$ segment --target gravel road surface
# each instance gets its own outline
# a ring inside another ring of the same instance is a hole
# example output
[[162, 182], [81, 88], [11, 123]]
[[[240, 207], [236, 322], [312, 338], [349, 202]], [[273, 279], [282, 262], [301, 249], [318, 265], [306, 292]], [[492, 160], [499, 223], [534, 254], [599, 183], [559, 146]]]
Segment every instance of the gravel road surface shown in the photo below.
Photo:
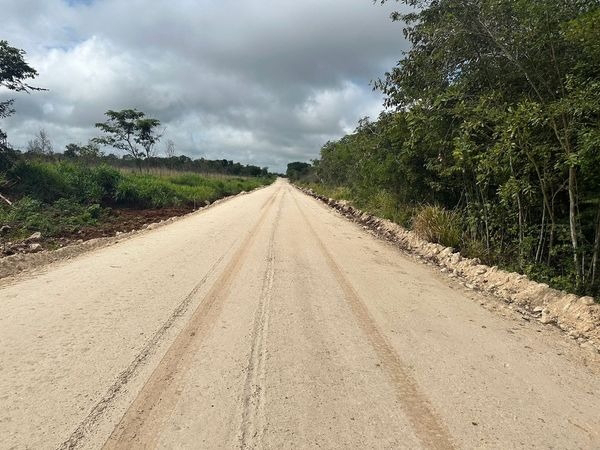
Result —
[[422, 264], [292, 187], [282, 179], [269, 187], [237, 197], [173, 223], [19, 277], [0, 280], [0, 448], [211, 448], [434, 448], [600, 448], [600, 358], [555, 329], [528, 320], [493, 300], [468, 291], [431, 267]]

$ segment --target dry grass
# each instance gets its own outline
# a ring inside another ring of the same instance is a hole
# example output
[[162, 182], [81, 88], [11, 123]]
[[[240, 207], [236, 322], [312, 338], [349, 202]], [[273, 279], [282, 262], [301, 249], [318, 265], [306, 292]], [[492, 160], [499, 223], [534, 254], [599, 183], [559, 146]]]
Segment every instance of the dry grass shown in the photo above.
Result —
[[183, 175], [190, 175], [199, 176], [206, 178], [218, 180], [239, 179], [249, 179], [253, 177], [214, 173], [209, 173], [189, 171], [182, 171], [166, 168], [155, 167], [147, 168], [143, 168], [141, 171], [132, 167], [116, 167], [117, 170], [123, 174], [129, 175], [131, 174], [135, 175], [139, 174], [170, 178], [171, 177], [175, 177]]
[[413, 219], [413, 231], [421, 238], [433, 243], [438, 243], [450, 247], [457, 247], [461, 244], [462, 230], [459, 216], [456, 213], [434, 205], [425, 205], [419, 209]]

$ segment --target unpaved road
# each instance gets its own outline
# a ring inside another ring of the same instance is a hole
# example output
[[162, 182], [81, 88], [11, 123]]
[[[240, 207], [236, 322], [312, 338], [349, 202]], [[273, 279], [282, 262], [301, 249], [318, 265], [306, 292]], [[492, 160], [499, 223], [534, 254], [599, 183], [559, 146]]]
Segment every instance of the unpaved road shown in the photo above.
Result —
[[41, 273], [0, 281], [0, 448], [428, 448], [600, 448], [600, 361], [558, 331], [524, 319], [490, 300], [470, 294], [432, 268], [416, 262], [389, 244], [381, 241], [283, 181], [109, 247], [46, 268]]

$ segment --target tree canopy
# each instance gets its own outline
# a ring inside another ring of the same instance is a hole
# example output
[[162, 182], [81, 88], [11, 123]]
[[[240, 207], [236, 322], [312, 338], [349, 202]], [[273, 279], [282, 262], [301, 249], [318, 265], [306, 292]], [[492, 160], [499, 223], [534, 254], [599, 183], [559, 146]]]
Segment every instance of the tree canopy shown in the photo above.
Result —
[[460, 212], [463, 219], [464, 250], [493, 264], [501, 263], [559, 287], [568, 287], [579, 292], [600, 292], [599, 254], [600, 246], [600, 39], [600, 3], [596, 0], [565, 1], [559, 0], [403, 0], [414, 11], [408, 14], [393, 13], [392, 18], [405, 23], [404, 34], [412, 45], [395, 67], [374, 85], [384, 93], [387, 110], [375, 123], [363, 119], [354, 133], [325, 145], [315, 166], [317, 177], [326, 184], [352, 187], [353, 195], [365, 205], [383, 192], [392, 197], [398, 209], [410, 210], [415, 204], [434, 203]]
[[150, 158], [153, 154], [153, 150], [156, 143], [158, 143], [162, 135], [158, 130], [161, 122], [157, 119], [146, 117], [145, 113], [134, 109], [126, 109], [119, 111], [108, 110], [105, 114], [109, 119], [105, 122], [94, 125], [104, 132], [104, 136], [93, 139], [95, 143], [111, 146], [127, 153], [135, 160], [139, 163], [144, 159]]
[[287, 166], [286, 176], [292, 180], [296, 180], [301, 178], [309, 173], [311, 169], [311, 164], [303, 162], [291, 162]]
[[[26, 92], [43, 89], [29, 85], [26, 81], [34, 78], [39, 74], [24, 60], [25, 51], [11, 46], [4, 40], [0, 40], [0, 85], [10, 90], [20, 92]], [[8, 146], [7, 139], [7, 135], [0, 127], [0, 170], [5, 170], [11, 159], [11, 150]], [[14, 113], [13, 105], [14, 99], [10, 99], [0, 102], [0, 119], [5, 118]]]

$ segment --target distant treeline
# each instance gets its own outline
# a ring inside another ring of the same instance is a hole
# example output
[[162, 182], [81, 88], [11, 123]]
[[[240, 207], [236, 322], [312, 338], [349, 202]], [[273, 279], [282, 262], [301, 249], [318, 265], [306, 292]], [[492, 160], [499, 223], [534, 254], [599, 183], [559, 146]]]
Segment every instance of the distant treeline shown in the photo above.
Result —
[[269, 171], [267, 167], [261, 167], [253, 165], [245, 165], [231, 160], [221, 159], [212, 160], [203, 158], [193, 159], [184, 155], [165, 157], [151, 156], [141, 161], [135, 159], [129, 155], [118, 156], [114, 154], [103, 154], [99, 152], [90, 154], [73, 152], [73, 148], [77, 144], [69, 144], [64, 153], [14, 152], [14, 159], [36, 160], [48, 162], [80, 162], [94, 165], [107, 164], [113, 167], [133, 170], [164, 169], [182, 172], [192, 172], [204, 174], [216, 174], [247, 177], [269, 177]]
[[[164, 168], [177, 171], [195, 172], [209, 174], [219, 174], [236, 176], [259, 177], [264, 177], [269, 176], [269, 171], [267, 167], [261, 167], [253, 165], [245, 165], [231, 160], [221, 159], [212, 160], [203, 158], [193, 159], [184, 155], [163, 157], [152, 156], [143, 161], [143, 167], [154, 168]], [[116, 167], [129, 168], [133, 169], [137, 167], [135, 161], [126, 155], [120, 158], [113, 154], [109, 154], [101, 158], [102, 161]]]
[[377, 86], [386, 96], [387, 111], [377, 121], [361, 120], [355, 132], [325, 146], [309, 171], [303, 166], [291, 166], [291, 176], [314, 182], [313, 187], [354, 201], [361, 206], [413, 227], [434, 240], [457, 247], [470, 256], [524, 273], [535, 279], [571, 291], [596, 295], [600, 293], [600, 10], [598, 1], [439, 0], [435, 1], [404, 1], [419, 8], [414, 14], [392, 16], [406, 23], [405, 34], [413, 46]]

